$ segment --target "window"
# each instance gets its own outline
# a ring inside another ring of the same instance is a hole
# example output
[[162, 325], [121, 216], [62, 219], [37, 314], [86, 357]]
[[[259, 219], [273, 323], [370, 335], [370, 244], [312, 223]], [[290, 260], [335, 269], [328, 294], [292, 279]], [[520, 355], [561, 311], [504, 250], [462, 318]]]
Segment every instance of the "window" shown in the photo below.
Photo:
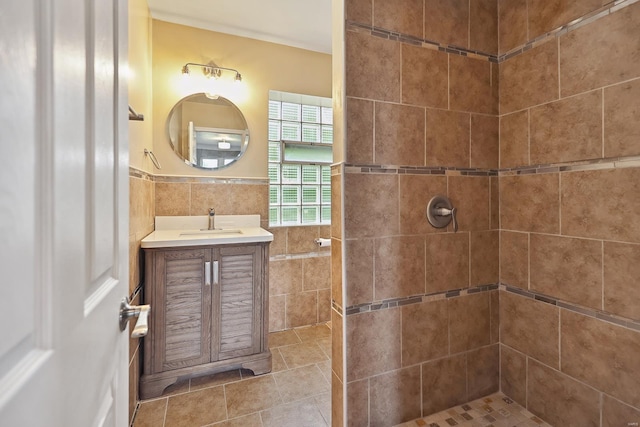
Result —
[[333, 117], [330, 99], [270, 91], [268, 136], [269, 140], [268, 159], [268, 171], [270, 184], [269, 205], [269, 225], [329, 224], [331, 216], [331, 174], [333, 131]]

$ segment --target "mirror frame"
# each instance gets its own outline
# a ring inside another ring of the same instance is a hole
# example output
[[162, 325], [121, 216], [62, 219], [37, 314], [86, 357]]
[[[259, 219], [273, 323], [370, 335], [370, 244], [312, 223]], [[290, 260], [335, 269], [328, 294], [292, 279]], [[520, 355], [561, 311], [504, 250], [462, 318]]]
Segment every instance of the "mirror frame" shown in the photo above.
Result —
[[250, 138], [250, 133], [248, 124], [246, 119], [242, 112], [233, 102], [226, 98], [221, 96], [216, 97], [215, 100], [221, 100], [226, 102], [237, 114], [241, 118], [245, 125], [246, 133], [245, 139], [241, 144], [241, 149], [239, 155], [234, 158], [233, 161], [223, 165], [215, 167], [207, 167], [192, 163], [176, 150], [176, 145], [180, 141], [174, 141], [174, 137], [172, 135], [172, 118], [177, 109], [185, 102], [196, 97], [203, 97], [209, 99], [213, 99], [202, 92], [201, 92], [188, 95], [182, 98], [174, 104], [169, 113], [166, 120], [166, 132], [171, 149], [172, 152], [186, 165], [202, 170], [214, 171], [227, 168], [237, 162], [244, 154], [247, 150]]

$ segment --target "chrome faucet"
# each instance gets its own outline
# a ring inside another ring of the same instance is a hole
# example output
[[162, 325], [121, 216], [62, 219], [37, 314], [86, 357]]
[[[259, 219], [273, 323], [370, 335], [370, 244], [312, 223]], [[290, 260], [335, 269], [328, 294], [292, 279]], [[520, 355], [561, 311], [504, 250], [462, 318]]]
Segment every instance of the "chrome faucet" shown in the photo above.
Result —
[[209, 208], [208, 227], [209, 230], [213, 230], [214, 229], [214, 225], [215, 209], [213, 208]]

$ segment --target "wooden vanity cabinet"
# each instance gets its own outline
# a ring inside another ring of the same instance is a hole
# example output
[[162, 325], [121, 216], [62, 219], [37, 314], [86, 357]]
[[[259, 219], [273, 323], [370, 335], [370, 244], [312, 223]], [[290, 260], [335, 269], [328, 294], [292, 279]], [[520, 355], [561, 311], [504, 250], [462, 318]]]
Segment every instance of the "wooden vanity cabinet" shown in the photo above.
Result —
[[271, 372], [271, 355], [267, 344], [268, 322], [268, 243], [145, 249], [146, 272], [144, 292], [145, 304], [150, 304], [149, 333], [144, 339], [144, 364], [140, 384], [141, 399], [159, 396], [165, 388], [179, 380], [239, 368], [251, 369], [256, 375]]

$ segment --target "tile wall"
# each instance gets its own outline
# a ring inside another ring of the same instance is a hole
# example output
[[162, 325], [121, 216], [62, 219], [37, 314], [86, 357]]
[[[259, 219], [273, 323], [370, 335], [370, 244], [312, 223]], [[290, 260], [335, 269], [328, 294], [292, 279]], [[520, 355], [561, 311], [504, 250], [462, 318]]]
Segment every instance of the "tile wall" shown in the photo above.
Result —
[[[499, 264], [498, 197], [498, 63], [478, 53], [464, 56], [449, 46], [497, 54], [497, 3], [489, 1], [414, 1], [390, 2], [352, 0], [346, 2], [346, 163], [333, 171], [344, 195], [342, 211], [345, 229], [332, 228], [332, 236], [341, 243], [333, 246], [344, 251], [345, 302], [340, 294], [342, 277], [334, 277], [334, 317], [345, 316], [346, 372], [334, 356], [334, 374], [339, 384], [346, 382], [347, 422], [348, 426], [391, 425], [417, 418], [498, 390], [498, 290], [485, 286], [498, 283]], [[452, 227], [437, 230], [428, 224], [425, 215], [427, 202], [437, 194], [447, 195], [459, 210], [459, 231], [454, 233]], [[496, 25], [479, 25], [487, 19]]]
[[[640, 206], [638, 202], [640, 139], [640, 4], [630, 0], [607, 5], [601, 0], [504, 1], [400, 1], [391, 6], [376, 0], [346, 0], [346, 162], [334, 168], [334, 188], [341, 189], [332, 206], [338, 220], [344, 215], [344, 225], [332, 226], [334, 267], [344, 269], [344, 275], [333, 274], [334, 323], [345, 327], [334, 334], [334, 414], [346, 399], [348, 426], [391, 425], [440, 410], [500, 387], [506, 394], [554, 425], [611, 425], [640, 421], [638, 386], [631, 382], [640, 375], [637, 353], [640, 343], [639, 301]], [[427, 201], [435, 194], [447, 194], [460, 212], [460, 231], [432, 229], [423, 218]], [[346, 383], [346, 397], [335, 387]], [[487, 284], [503, 283], [497, 290]]]
[[[640, 389], [633, 379], [640, 377], [640, 289], [638, 285], [640, 252], [640, 118], [640, 3], [622, 2], [609, 10], [598, 0], [567, 2], [515, 2], [499, 0], [501, 53], [537, 38], [521, 52], [500, 62], [500, 281], [509, 288], [500, 292], [501, 387], [503, 392], [553, 425], [614, 426], [640, 422]], [[545, 37], [545, 33], [586, 14], [586, 20]]]

